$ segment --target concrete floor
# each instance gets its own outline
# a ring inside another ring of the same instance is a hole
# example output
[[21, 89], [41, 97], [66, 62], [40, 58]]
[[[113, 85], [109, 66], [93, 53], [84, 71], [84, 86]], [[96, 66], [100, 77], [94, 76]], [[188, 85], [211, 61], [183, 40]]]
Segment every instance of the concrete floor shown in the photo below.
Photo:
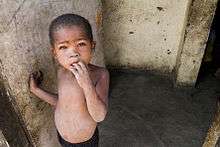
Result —
[[111, 78], [109, 104], [109, 111], [105, 121], [99, 124], [100, 132], [100, 146], [103, 147], [201, 147], [215, 111], [217, 98], [220, 94], [220, 82], [214, 76], [209, 76], [200, 79], [198, 84], [195, 89], [187, 90], [176, 89], [172, 87], [172, 82], [171, 82], [160, 76], [156, 76], [150, 73], [145, 72], [121, 71], [111, 71]]
[[[199, 82], [195, 89], [176, 89], [172, 87], [172, 83], [164, 78], [147, 72], [122, 70], [120, 71], [111, 71], [110, 95], [109, 100], [109, 111], [105, 121], [99, 124], [100, 138], [100, 147], [201, 147], [207, 131], [209, 127], [216, 108], [216, 104], [217, 98], [220, 94], [220, 82], [214, 76], [207, 76], [204, 78], [200, 78]], [[10, 138], [13, 134], [17, 136], [22, 136], [24, 133], [20, 131], [16, 131], [17, 135], [13, 130], [21, 130], [14, 126], [17, 123], [13, 123], [16, 119], [12, 117], [12, 112], [5, 110], [9, 110], [7, 102], [2, 100], [0, 107], [3, 113], [0, 113], [0, 128], [9, 133], [6, 137]], [[11, 118], [9, 121], [10, 125], [6, 122], [4, 118]], [[15, 140], [14, 143], [21, 141], [26, 144], [25, 140]], [[0, 97], [5, 97], [3, 92]], [[11, 137], [11, 139], [17, 139], [15, 138]]]

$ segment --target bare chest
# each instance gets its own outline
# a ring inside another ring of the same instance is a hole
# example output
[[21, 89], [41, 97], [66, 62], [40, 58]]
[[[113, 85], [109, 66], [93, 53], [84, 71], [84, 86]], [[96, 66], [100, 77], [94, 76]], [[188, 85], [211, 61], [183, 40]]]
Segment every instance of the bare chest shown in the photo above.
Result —
[[61, 101], [67, 103], [72, 103], [73, 100], [75, 104], [76, 103], [78, 103], [83, 101], [84, 97], [83, 91], [81, 87], [78, 84], [76, 80], [73, 76], [74, 75], [65, 75], [65, 74], [61, 76], [58, 79], [58, 95], [59, 101]]
[[[58, 74], [58, 92], [59, 100], [65, 99], [69, 101], [75, 100], [73, 101], [77, 102], [83, 102], [84, 100], [84, 95], [83, 90], [79, 85], [77, 81], [72, 73], [66, 73], [62, 72]], [[91, 79], [94, 86], [96, 86], [98, 79], [97, 75], [95, 73], [91, 73], [90, 75], [90, 79]]]

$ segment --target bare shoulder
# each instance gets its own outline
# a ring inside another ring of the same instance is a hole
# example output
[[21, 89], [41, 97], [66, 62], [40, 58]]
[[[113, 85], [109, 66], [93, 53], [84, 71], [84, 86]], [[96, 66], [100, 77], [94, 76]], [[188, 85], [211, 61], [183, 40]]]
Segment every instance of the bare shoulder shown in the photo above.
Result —
[[70, 74], [70, 72], [61, 67], [60, 66], [57, 70], [57, 77], [58, 79], [62, 79], [68, 75]]
[[104, 67], [96, 66], [98, 65], [89, 64], [89, 66], [93, 73], [94, 73], [98, 76], [96, 77], [100, 77], [98, 78], [101, 79], [99, 78], [104, 79], [102, 78], [107, 79], [109, 78], [109, 74], [108, 70]]

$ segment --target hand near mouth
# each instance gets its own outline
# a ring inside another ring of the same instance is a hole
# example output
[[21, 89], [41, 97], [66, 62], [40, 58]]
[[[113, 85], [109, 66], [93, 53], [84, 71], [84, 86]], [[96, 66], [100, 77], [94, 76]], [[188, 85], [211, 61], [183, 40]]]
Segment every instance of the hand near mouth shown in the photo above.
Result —
[[80, 87], [84, 89], [84, 88], [88, 88], [88, 86], [92, 84], [91, 78], [90, 78], [88, 70], [86, 65], [81, 61], [77, 62], [79, 63], [74, 63], [70, 66], [72, 66], [72, 68], [70, 68], [70, 70], [74, 75]]

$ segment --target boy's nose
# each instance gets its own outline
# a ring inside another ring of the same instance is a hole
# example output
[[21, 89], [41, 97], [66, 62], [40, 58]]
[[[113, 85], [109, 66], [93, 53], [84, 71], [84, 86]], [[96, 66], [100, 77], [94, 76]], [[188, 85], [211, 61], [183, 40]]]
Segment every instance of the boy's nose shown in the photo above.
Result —
[[79, 53], [75, 52], [72, 52], [69, 57], [70, 58], [71, 58], [74, 57], [72, 58], [79, 57]]

